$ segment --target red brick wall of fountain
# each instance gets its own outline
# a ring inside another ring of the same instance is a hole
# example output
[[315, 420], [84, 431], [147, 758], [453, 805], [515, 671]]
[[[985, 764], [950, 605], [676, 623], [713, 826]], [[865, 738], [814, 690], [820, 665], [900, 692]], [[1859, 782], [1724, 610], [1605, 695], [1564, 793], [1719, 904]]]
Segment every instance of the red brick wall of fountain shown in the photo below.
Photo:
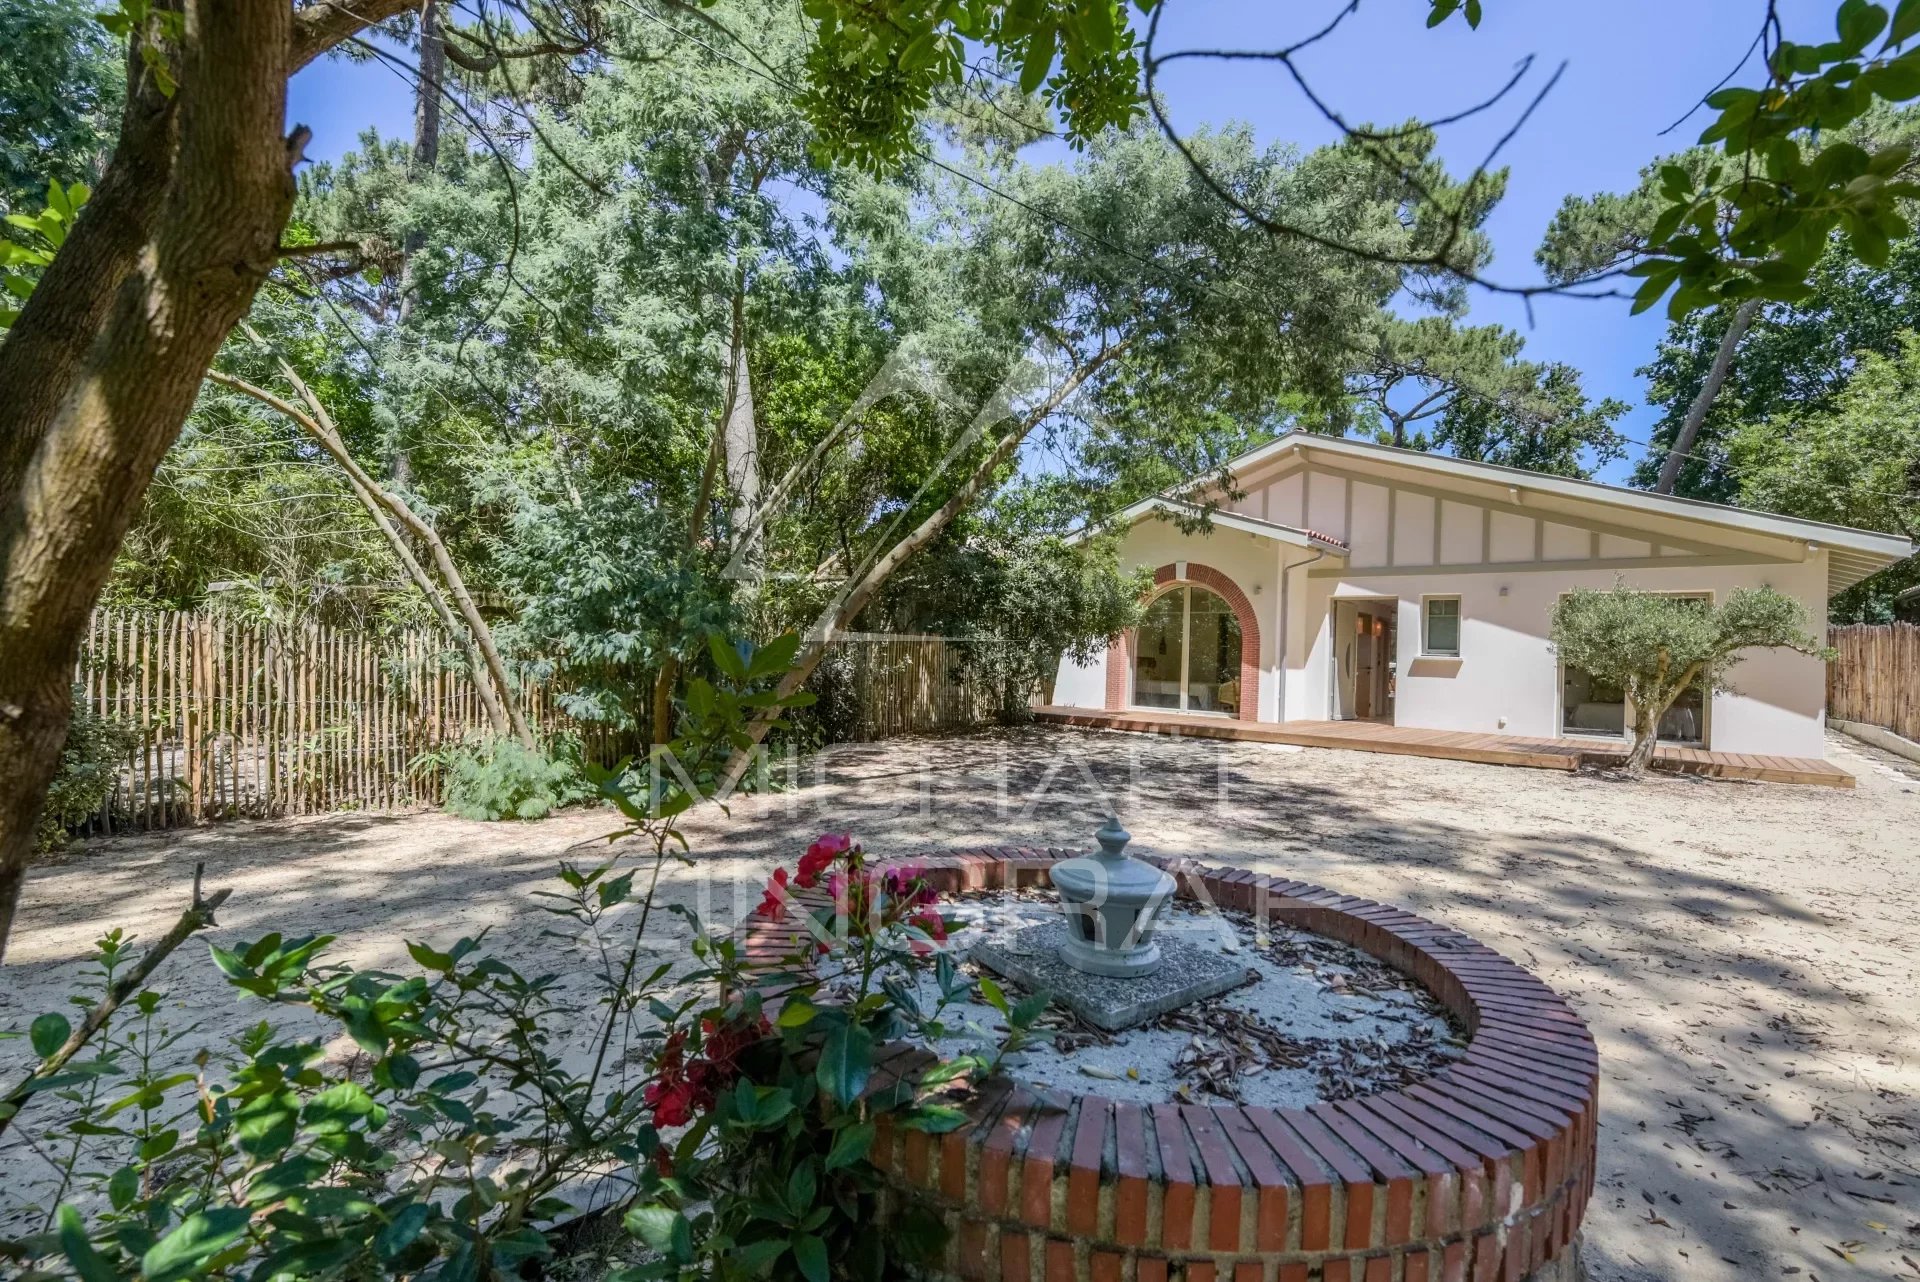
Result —
[[[1593, 1190], [1598, 1084], [1597, 1049], [1584, 1023], [1548, 986], [1467, 935], [1392, 907], [1296, 881], [1182, 861], [1167, 861], [1182, 894], [1353, 944], [1415, 976], [1461, 1019], [1471, 1034], [1465, 1055], [1439, 1074], [1401, 1089], [1289, 1111], [1215, 1104], [1137, 1105], [1087, 1093], [1043, 1092], [995, 1080], [970, 1108], [973, 1124], [939, 1137], [883, 1124], [871, 1156], [897, 1199], [917, 1198], [943, 1216], [952, 1232], [943, 1269], [953, 1278], [1017, 1282], [1505, 1282], [1561, 1275]], [[921, 861], [947, 891], [1041, 885], [1061, 851], [986, 850]], [[870, 1090], [918, 1073], [933, 1057], [901, 1043], [884, 1049]], [[744, 930], [750, 955], [770, 958], [788, 951], [792, 923], [755, 921]]]

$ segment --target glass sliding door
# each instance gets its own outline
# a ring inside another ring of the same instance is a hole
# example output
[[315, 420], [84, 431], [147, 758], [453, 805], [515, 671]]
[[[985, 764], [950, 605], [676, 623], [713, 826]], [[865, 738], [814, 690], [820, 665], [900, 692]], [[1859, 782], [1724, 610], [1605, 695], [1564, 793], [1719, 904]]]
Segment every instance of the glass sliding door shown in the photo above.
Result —
[[[1561, 733], [1571, 735], [1627, 736], [1634, 710], [1622, 687], [1605, 682], [1580, 668], [1562, 665]], [[1680, 694], [1663, 715], [1655, 732], [1659, 742], [1684, 746], [1705, 746], [1708, 734], [1707, 717], [1711, 699], [1705, 682], [1699, 682]], [[1712, 598], [1698, 594], [1673, 594], [1706, 609]]]
[[1139, 707], [1177, 709], [1182, 707], [1182, 686], [1185, 662], [1185, 621], [1186, 589], [1176, 589], [1157, 598], [1149, 606], [1137, 632], [1133, 703]]
[[1626, 692], [1619, 686], [1606, 683], [1585, 670], [1569, 665], [1562, 665], [1562, 734], [1624, 736], [1627, 724]]
[[1238, 714], [1241, 637], [1236, 616], [1223, 598], [1204, 589], [1188, 589], [1190, 647], [1186, 696], [1188, 710]]
[[[1662, 716], [1656, 732], [1659, 742], [1685, 746], [1705, 746], [1707, 734], [1708, 693], [1704, 682], [1699, 682], [1681, 693]], [[1680, 598], [1695, 604], [1703, 610], [1711, 607], [1711, 599], [1704, 595], [1688, 595]]]
[[1224, 598], [1203, 588], [1177, 587], [1152, 601], [1136, 633], [1133, 705], [1140, 707], [1238, 715], [1240, 706], [1240, 679], [1241, 633], [1237, 618]]

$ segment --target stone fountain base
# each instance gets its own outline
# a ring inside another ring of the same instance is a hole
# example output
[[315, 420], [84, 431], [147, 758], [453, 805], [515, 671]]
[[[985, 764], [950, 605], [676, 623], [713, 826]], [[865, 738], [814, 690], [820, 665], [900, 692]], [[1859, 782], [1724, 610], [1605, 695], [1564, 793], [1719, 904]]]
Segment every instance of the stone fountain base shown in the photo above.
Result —
[[975, 962], [1034, 992], [1041, 992], [1095, 1026], [1108, 1031], [1124, 1030], [1187, 1004], [1228, 991], [1250, 981], [1249, 968], [1230, 957], [1176, 937], [1162, 937], [1157, 944], [1162, 959], [1152, 972], [1121, 978], [1089, 973], [1070, 965], [1060, 954], [1069, 929], [1063, 921], [1052, 921], [1002, 933], [989, 933], [973, 945], [970, 955]]

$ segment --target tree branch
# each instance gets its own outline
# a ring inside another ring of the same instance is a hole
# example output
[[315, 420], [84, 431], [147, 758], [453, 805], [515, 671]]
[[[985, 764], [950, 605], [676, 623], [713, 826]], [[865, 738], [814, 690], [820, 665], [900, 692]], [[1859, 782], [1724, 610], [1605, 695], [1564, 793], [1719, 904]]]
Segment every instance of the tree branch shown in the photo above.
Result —
[[[363, 470], [349, 452], [323, 404], [283, 358], [277, 358], [282, 374], [306, 402], [310, 414], [301, 412], [285, 400], [240, 378], [210, 370], [207, 379], [260, 400], [304, 427], [348, 475], [358, 489], [374, 499], [427, 546], [483, 662], [475, 677], [484, 699], [487, 685], [492, 684], [500, 705], [496, 728], [503, 722], [529, 751], [536, 747], [530, 728], [512, 696], [503, 664], [492, 641], [491, 633], [465, 586], [464, 580], [437, 532], [417, 515], [402, 499], [386, 491]], [[257, 333], [242, 324], [253, 341], [265, 346]]]
[[1761, 299], [1749, 298], [1739, 304], [1732, 316], [1709, 370], [1689, 409], [1675, 440], [1661, 466], [1653, 493], [1671, 494], [1683, 465], [1689, 457], [1708, 412], [1729, 373], [1736, 349], [1758, 311]]
[[[1350, 3], [1319, 31], [1292, 46], [1270, 51], [1192, 50], [1155, 54], [1159, 22], [1167, 6], [1156, 6], [1150, 18], [1142, 58], [1145, 74], [1145, 101], [1161, 131], [1203, 185], [1242, 216], [1271, 235], [1287, 237], [1385, 266], [1445, 272], [1487, 291], [1526, 299], [1545, 294], [1584, 298], [1624, 297], [1619, 290], [1582, 290], [1575, 286], [1595, 283], [1620, 273], [1612, 272], [1571, 283], [1519, 286], [1494, 283], [1454, 257], [1473, 200], [1494, 160], [1553, 89], [1566, 66], [1557, 69], [1471, 175], [1456, 198], [1441, 201], [1400, 158], [1387, 153], [1377, 145], [1425, 128], [1457, 122], [1494, 106], [1516, 87], [1528, 68], [1525, 64], [1499, 91], [1482, 103], [1432, 122], [1389, 132], [1357, 129], [1320, 98], [1293, 61], [1294, 55], [1330, 35], [1358, 6]], [[1446, 209], [1447, 229], [1434, 253], [1412, 254], [1372, 249], [1296, 223], [1285, 222], [1256, 209], [1231, 191], [1204, 165], [1174, 127], [1157, 93], [1158, 68], [1171, 61], [1200, 57], [1273, 62], [1283, 66], [1312, 105], [1366, 155], [1395, 174], [1425, 204]]]
[[289, 75], [365, 28], [385, 21], [415, 7], [416, 0], [323, 0], [294, 14], [290, 46]]
[[214, 913], [230, 896], [231, 890], [225, 887], [204, 898], [200, 891], [205, 862], [196, 863], [191, 903], [171, 929], [144, 953], [132, 971], [112, 983], [100, 1001], [89, 1009], [87, 1016], [54, 1052], [43, 1059], [27, 1076], [0, 1095], [0, 1134], [4, 1132], [42, 1083], [56, 1074], [98, 1033], [127, 999], [137, 993], [163, 961], [193, 934], [216, 923]]
[[[1106, 346], [1078, 366], [1042, 403], [1029, 412], [996, 446], [943, 505], [862, 570], [853, 572], [848, 582], [816, 619], [795, 662], [776, 688], [781, 700], [799, 691], [823, 659], [836, 637], [852, 622], [878, 592], [889, 576], [950, 524], [991, 483], [998, 470], [1012, 458], [1033, 430], [1061, 407], [1092, 376], [1121, 355], [1132, 343], [1131, 337]], [[758, 711], [746, 727], [749, 744], [732, 752], [714, 795], [723, 797], [742, 780], [752, 759], [752, 749], [761, 743], [781, 709], [775, 707]]]

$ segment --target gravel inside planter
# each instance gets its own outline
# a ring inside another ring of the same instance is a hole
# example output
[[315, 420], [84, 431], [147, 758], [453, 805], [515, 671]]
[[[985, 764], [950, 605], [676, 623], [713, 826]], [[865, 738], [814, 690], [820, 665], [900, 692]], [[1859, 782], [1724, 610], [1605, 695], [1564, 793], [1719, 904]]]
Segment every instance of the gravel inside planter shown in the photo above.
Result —
[[[1055, 1002], [1042, 1017], [1033, 1043], [1007, 1066], [1015, 1080], [1139, 1103], [1226, 1101], [1280, 1109], [1391, 1089], [1434, 1073], [1464, 1053], [1464, 1032], [1440, 1003], [1413, 979], [1350, 945], [1291, 928], [1256, 923], [1246, 914], [1201, 910], [1177, 901], [1161, 929], [1161, 941], [1179, 943], [1180, 970], [1144, 981], [1164, 989], [1197, 968], [1226, 966], [1239, 975], [1238, 986], [1222, 994], [1193, 1000], [1122, 1031], [1112, 1033]], [[948, 914], [967, 923], [952, 936], [957, 947], [1030, 951], [1040, 927], [1062, 928], [1063, 918], [1050, 891], [969, 893], [947, 907]], [[950, 1054], [985, 1040], [1005, 1025], [994, 1007], [976, 999], [951, 1004], [943, 1018], [949, 1032], [932, 1047]], [[1026, 986], [983, 969], [969, 957], [962, 969], [995, 977], [1016, 998]], [[922, 997], [930, 1004], [935, 995], [929, 982]]]

